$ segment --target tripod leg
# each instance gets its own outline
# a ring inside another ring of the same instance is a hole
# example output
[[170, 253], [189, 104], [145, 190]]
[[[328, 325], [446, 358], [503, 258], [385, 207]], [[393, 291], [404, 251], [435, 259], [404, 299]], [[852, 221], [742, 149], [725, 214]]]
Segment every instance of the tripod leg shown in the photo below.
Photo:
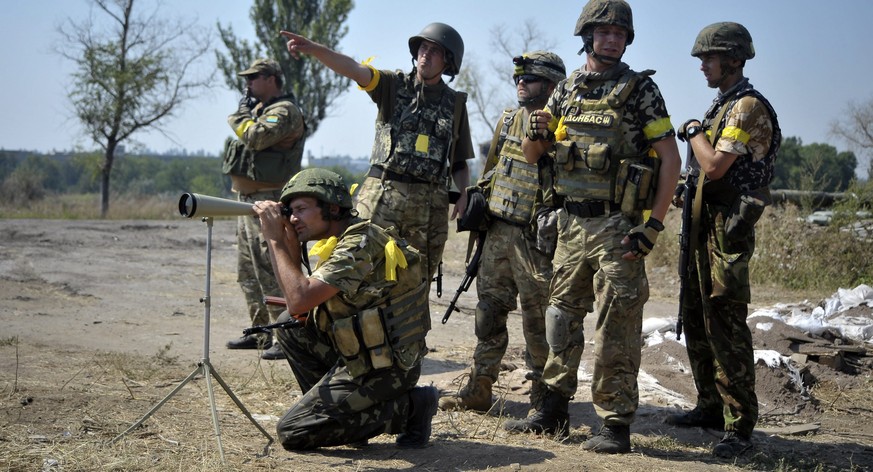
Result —
[[[251, 414], [238, 398], [236, 396], [214, 368], [211, 371], [212, 374], [228, 395], [242, 412], [249, 420], [268, 440], [268, 442], [264, 449], [264, 455], [268, 454], [269, 446], [274, 442], [274, 438], [254, 419]], [[208, 364], [208, 360], [203, 362]]]
[[221, 459], [222, 464], [226, 464], [221, 437], [221, 435], [213, 389], [211, 381], [211, 376], [217, 374], [211, 367], [210, 363], [205, 359], [200, 363], [204, 370], [204, 372], [210, 404], [213, 423]]
[[123, 432], [110, 441], [108, 444], [112, 444], [140, 425], [159, 409], [172, 397], [179, 391], [199, 373], [205, 369], [202, 363], [165, 397], [150, 410], [145, 415]]

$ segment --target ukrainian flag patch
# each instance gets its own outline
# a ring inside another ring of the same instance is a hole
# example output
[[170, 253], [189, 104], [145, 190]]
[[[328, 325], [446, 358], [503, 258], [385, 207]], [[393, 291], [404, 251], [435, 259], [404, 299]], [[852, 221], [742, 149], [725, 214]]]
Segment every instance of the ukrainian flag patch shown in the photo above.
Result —
[[279, 121], [279, 117], [275, 115], [265, 116], [265, 121], [269, 123], [276, 123]]

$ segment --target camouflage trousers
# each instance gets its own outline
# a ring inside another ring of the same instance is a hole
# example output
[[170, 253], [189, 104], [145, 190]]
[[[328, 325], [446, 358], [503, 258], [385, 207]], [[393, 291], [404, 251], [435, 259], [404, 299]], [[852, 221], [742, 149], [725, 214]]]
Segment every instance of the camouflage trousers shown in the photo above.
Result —
[[[416, 386], [421, 370], [420, 363], [407, 371], [394, 367], [379, 369], [358, 377], [351, 377], [326, 335], [315, 328], [315, 322], [311, 320], [296, 327], [277, 329], [276, 335], [304, 395], [277, 423], [277, 434], [283, 447], [288, 450], [306, 450], [355, 443], [383, 434], [399, 434], [405, 430], [410, 407], [408, 391]], [[286, 311], [280, 316], [279, 321], [287, 321], [289, 317]]]
[[738, 432], [743, 435], [750, 435], [758, 419], [758, 404], [755, 389], [755, 372], [753, 339], [747, 323], [749, 295], [748, 262], [754, 250], [755, 238], [754, 231], [728, 238], [724, 230], [722, 212], [717, 207], [709, 206], [705, 215], [707, 224], [703, 225], [707, 229], [694, 255], [694, 263], [682, 313], [686, 344], [698, 396], [697, 404], [706, 409], [722, 408], [725, 420], [725, 430]]
[[[237, 236], [238, 252], [238, 282], [243, 292], [247, 305], [252, 326], [274, 323], [284, 308], [264, 305], [264, 297], [267, 295], [282, 296], [274, 273], [266, 241], [262, 238], [259, 219], [255, 216], [238, 216]], [[237, 196], [240, 202], [252, 203], [259, 200], [279, 200], [280, 191], [269, 191]]]
[[[597, 315], [594, 337], [594, 365], [591, 389], [595, 411], [607, 425], [632, 424], [639, 398], [637, 379], [641, 357], [642, 309], [649, 296], [644, 260], [628, 261], [621, 258], [628, 248], [620, 243], [635, 224], [622, 213], [593, 218], [581, 218], [562, 209], [558, 210], [558, 244], [553, 260], [554, 273], [550, 287], [550, 306], [547, 310], [547, 335], [551, 348], [544, 372], [544, 382], [565, 397], [575, 395], [578, 382], [578, 370], [584, 347], [583, 322], [588, 311]], [[565, 341], [552, 343], [553, 339]]]
[[427, 259], [428, 280], [432, 280], [439, 264], [448, 236], [448, 191], [443, 185], [423, 183], [404, 183], [388, 180], [383, 181], [374, 177], [367, 177], [362, 184], [357, 197], [356, 209], [361, 217], [386, 228], [393, 226], [407, 243], [419, 250]]
[[548, 355], [548, 345], [545, 338], [545, 311], [548, 301], [548, 287], [552, 272], [551, 261], [548, 256], [535, 249], [535, 242], [524, 236], [522, 227], [495, 218], [489, 228], [484, 244], [476, 281], [479, 300], [476, 313], [476, 334], [478, 341], [473, 358], [476, 375], [488, 375], [493, 381], [497, 381], [501, 361], [506, 351], [509, 338], [507, 327], [508, 313], [516, 308], [516, 298], [520, 300], [523, 330], [526, 346], [525, 361], [528, 369], [540, 377]]

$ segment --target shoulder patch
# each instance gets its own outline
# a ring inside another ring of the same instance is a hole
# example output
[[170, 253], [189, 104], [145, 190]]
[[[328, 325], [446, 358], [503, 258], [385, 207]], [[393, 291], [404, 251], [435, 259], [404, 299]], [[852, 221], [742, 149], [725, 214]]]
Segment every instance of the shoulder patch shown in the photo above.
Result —
[[269, 123], [276, 123], [279, 121], [279, 117], [276, 115], [270, 115], [265, 117], [265, 121]]

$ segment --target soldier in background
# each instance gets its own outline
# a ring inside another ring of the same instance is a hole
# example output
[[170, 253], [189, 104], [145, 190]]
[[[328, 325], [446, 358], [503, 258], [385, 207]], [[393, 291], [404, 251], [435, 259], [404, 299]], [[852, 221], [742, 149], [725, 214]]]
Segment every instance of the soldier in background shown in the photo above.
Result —
[[[635, 72], [620, 60], [629, 44], [635, 40], [631, 7], [624, 0], [591, 0], [584, 6], [573, 34], [582, 37], [587, 61], [556, 88], [542, 111], [531, 112], [528, 133], [522, 145], [527, 161], [537, 163], [545, 152], [555, 146], [555, 194], [558, 206], [558, 245], [554, 256], [549, 305], [546, 311], [546, 336], [550, 349], [542, 378], [548, 389], [541, 409], [525, 420], [507, 421], [508, 430], [565, 435], [569, 427], [568, 401], [577, 391], [579, 365], [584, 346], [583, 320], [589, 311], [596, 316], [594, 339], [594, 365], [591, 388], [593, 407], [603, 423], [598, 433], [583, 443], [583, 449], [603, 453], [625, 453], [631, 451], [630, 430], [639, 402], [637, 379], [641, 357], [642, 309], [649, 296], [644, 259], [656, 243], [678, 179], [680, 159], [669, 115], [658, 87], [650, 77], [653, 71]], [[644, 218], [644, 209], [652, 212]]]
[[[396, 445], [406, 448], [425, 447], [429, 441], [432, 418], [437, 411], [438, 391], [433, 387], [415, 387], [421, 372], [421, 361], [427, 351], [425, 337], [430, 328], [427, 283], [422, 271], [424, 262], [420, 253], [400, 239], [393, 231], [356, 217], [349, 191], [340, 175], [325, 169], [309, 168], [295, 175], [282, 190], [280, 202], [260, 201], [254, 204], [277, 278], [288, 309], [278, 320], [290, 326], [277, 329], [278, 340], [304, 395], [277, 423], [277, 432], [281, 443], [287, 450], [303, 450], [347, 444], [360, 444], [379, 434], [397, 434]], [[313, 272], [308, 277], [301, 269], [301, 242], [318, 241], [309, 253], [320, 258]]]
[[443, 74], [453, 78], [459, 73], [465, 46], [456, 29], [442, 23], [431, 23], [407, 42], [415, 65], [412, 72], [378, 70], [367, 62], [362, 63], [299, 35], [285, 31], [280, 33], [288, 39], [287, 50], [296, 58], [302, 53], [312, 56], [336, 72], [355, 81], [371, 98], [377, 106], [376, 132], [368, 175], [358, 192], [356, 207], [361, 216], [385, 227], [392, 226], [412, 245], [426, 255], [428, 279], [432, 279], [437, 270], [448, 235], [449, 178], [461, 192], [451, 216], [455, 218], [466, 206], [466, 191], [470, 178], [466, 160], [475, 156], [470, 135], [465, 94], [454, 91], [442, 79]]
[[758, 405], [755, 390], [755, 369], [752, 337], [746, 321], [751, 298], [748, 267], [755, 245], [755, 224], [770, 201], [769, 185], [774, 176], [774, 166], [781, 139], [776, 113], [768, 101], [750, 84], [743, 71], [745, 62], [755, 56], [752, 38], [744, 26], [729, 21], [706, 26], [696, 38], [691, 55], [700, 59], [702, 71], [709, 87], [718, 89], [718, 96], [701, 121], [694, 119], [686, 121], [678, 131], [678, 138], [689, 143], [702, 173], [698, 179], [696, 200], [703, 200], [691, 216], [700, 230], [692, 236], [691, 275], [682, 314], [687, 348], [698, 396], [696, 408], [688, 412], [667, 417], [667, 423], [683, 427], [711, 427], [725, 430], [724, 438], [713, 448], [713, 455], [731, 459], [752, 448], [751, 435], [758, 418]]
[[456, 394], [440, 398], [441, 409], [469, 409], [485, 412], [491, 408], [493, 383], [498, 380], [501, 362], [508, 346], [507, 320], [509, 312], [516, 308], [516, 298], [520, 300], [523, 328], [526, 346], [525, 361], [531, 383], [530, 400], [532, 409], [540, 410], [545, 387], [541, 379], [548, 352], [545, 336], [544, 312], [548, 302], [548, 285], [552, 275], [551, 256], [553, 250], [537, 244], [537, 215], [543, 221], [548, 220], [549, 211], [543, 211], [543, 188], [550, 189], [551, 157], [545, 157], [537, 164], [527, 164], [521, 149], [529, 114], [543, 107], [557, 84], [566, 78], [566, 70], [562, 59], [552, 52], [534, 51], [513, 58], [515, 82], [519, 107], [505, 110], [498, 122], [479, 185], [486, 196], [487, 234], [484, 239], [477, 280], [478, 302], [475, 315], [475, 332], [478, 340], [473, 357], [473, 365], [466, 385]]
[[[283, 92], [283, 73], [278, 63], [271, 59], [256, 59], [248, 69], [237, 74], [246, 80], [246, 94], [240, 101], [238, 110], [227, 118], [237, 138], [226, 141], [223, 172], [231, 177], [232, 190], [238, 195], [238, 201], [252, 203], [259, 200], [277, 200], [284, 183], [300, 169], [304, 146], [306, 129], [303, 116], [292, 94]], [[275, 322], [282, 308], [264, 305], [265, 295], [278, 295], [279, 291], [271, 266], [266, 244], [261, 238], [259, 220], [253, 216], [238, 216], [237, 238], [238, 250], [238, 281], [245, 297], [252, 326], [265, 325]], [[269, 334], [259, 333], [244, 336], [227, 342], [227, 349], [265, 349], [260, 356], [265, 359], [283, 359], [282, 351]]]

